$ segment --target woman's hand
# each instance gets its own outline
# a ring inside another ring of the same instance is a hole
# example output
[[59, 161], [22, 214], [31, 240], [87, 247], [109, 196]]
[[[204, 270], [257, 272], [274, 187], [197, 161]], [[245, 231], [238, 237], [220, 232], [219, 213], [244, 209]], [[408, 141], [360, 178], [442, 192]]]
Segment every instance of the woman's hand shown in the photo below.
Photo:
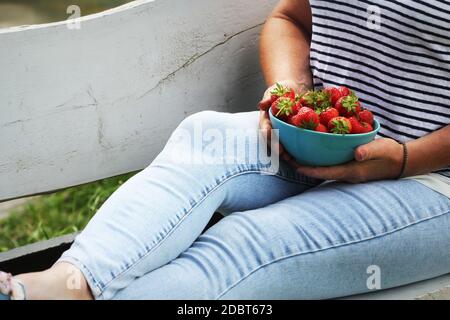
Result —
[[355, 152], [355, 160], [347, 164], [329, 167], [313, 167], [300, 165], [296, 161], [291, 159], [289, 162], [299, 173], [311, 177], [326, 180], [335, 180], [353, 183], [359, 183], [376, 180], [394, 179], [398, 177], [402, 169], [404, 152], [402, 145], [392, 139], [384, 138], [379, 138], [365, 145], [358, 147]]
[[[268, 111], [271, 106], [271, 94], [272, 90], [277, 86], [273, 85], [266, 90], [264, 94], [263, 99], [259, 102], [260, 116], [259, 127], [263, 136], [266, 140], [266, 141], [270, 149], [271, 143], [271, 134], [272, 126], [268, 112]], [[293, 80], [286, 80], [284, 81], [279, 81], [278, 83], [286, 87], [293, 89], [296, 93], [300, 93], [308, 89], [305, 85]], [[280, 156], [280, 158], [286, 161], [291, 161], [292, 157], [286, 152], [281, 144], [277, 142], [274, 142], [275, 150], [270, 150]]]

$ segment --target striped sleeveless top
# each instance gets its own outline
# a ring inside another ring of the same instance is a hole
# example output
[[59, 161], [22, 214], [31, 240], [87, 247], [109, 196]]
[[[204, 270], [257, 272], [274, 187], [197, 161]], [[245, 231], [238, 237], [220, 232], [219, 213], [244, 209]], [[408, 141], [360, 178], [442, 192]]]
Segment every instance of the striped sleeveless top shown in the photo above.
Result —
[[[372, 110], [381, 124], [380, 136], [405, 141], [418, 138], [450, 124], [450, 0], [394, 0], [390, 1], [376, 0], [310, 0], [313, 17], [313, 31], [310, 57], [311, 67], [315, 87], [346, 85], [358, 94], [363, 105]], [[450, 166], [436, 172], [450, 178]]]

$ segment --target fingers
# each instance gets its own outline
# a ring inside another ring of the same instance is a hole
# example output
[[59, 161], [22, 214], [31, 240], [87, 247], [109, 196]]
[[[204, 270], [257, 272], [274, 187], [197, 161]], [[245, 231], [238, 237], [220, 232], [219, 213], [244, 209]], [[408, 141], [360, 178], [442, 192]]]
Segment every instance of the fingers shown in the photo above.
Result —
[[390, 159], [397, 149], [403, 147], [394, 140], [390, 139], [381, 138], [373, 141], [365, 145], [358, 147], [355, 153], [356, 161], [351, 162], [346, 164], [328, 167], [316, 167], [300, 165], [296, 167], [296, 171], [303, 175], [319, 179], [328, 180], [335, 180], [353, 183], [358, 183], [375, 180], [384, 179], [388, 179], [392, 177], [392, 162]]
[[260, 110], [267, 111], [271, 106], [272, 102], [271, 93], [270, 95], [270, 90], [267, 90], [264, 95], [263, 99], [259, 102], [258, 107], [259, 105]]
[[393, 140], [384, 138], [380, 138], [373, 141], [369, 143], [359, 147], [355, 151], [355, 159], [360, 162], [362, 161], [373, 160], [387, 157], [391, 151], [392, 141], [397, 145], [399, 144]]
[[390, 178], [390, 173], [386, 170], [387, 162], [383, 160], [371, 161], [359, 162], [355, 161], [342, 165], [330, 167], [316, 167], [300, 166], [296, 168], [298, 173], [311, 177], [326, 180], [336, 180], [351, 183], [360, 183], [368, 181], [384, 179]]
[[297, 163], [293, 158], [284, 148], [281, 144], [279, 144], [279, 148], [280, 156], [284, 161], [288, 162], [288, 163], [292, 161], [297, 164]]
[[269, 117], [267, 112], [261, 110], [260, 113], [260, 119], [259, 124], [260, 130], [262, 135], [269, 147], [270, 148], [271, 135], [272, 131], [272, 125]]
[[278, 139], [275, 136], [272, 140], [272, 125], [267, 111], [260, 111], [260, 120], [259, 124], [261, 132], [263, 136], [266, 140], [266, 142], [271, 150], [273, 152], [287, 162], [293, 158], [287, 153], [286, 154], [284, 147], [280, 144]]
[[268, 136], [268, 141], [270, 141], [270, 136], [272, 128], [272, 126], [268, 113], [265, 111], [260, 111], [260, 119], [259, 124], [261, 131], [265, 132], [266, 130], [267, 132]]
[[299, 173], [306, 176], [319, 179], [328, 180], [346, 180], [347, 177], [351, 176], [352, 171], [351, 165], [347, 164], [349, 165], [344, 165], [328, 167], [315, 167], [299, 165], [296, 170]]
[[271, 92], [275, 85], [271, 86], [273, 87], [268, 88], [264, 94], [263, 99], [259, 102], [258, 106], [261, 111], [260, 114], [260, 128], [263, 134], [267, 139], [267, 143], [272, 150], [274, 152], [280, 156], [283, 160], [287, 161], [291, 161], [292, 157], [285, 151], [283, 146], [278, 141], [272, 141], [272, 126], [268, 112], [272, 104], [272, 96]]

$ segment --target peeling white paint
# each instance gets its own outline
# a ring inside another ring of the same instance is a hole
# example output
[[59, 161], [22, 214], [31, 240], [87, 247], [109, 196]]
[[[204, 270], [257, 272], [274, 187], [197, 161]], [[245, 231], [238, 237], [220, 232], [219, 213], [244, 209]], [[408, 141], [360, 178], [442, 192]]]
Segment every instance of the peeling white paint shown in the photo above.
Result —
[[159, 0], [155, 1], [136, 1], [105, 12], [80, 18], [81, 30], [69, 30], [64, 22], [0, 29], [0, 201], [67, 187], [143, 168], [149, 164], [162, 147], [170, 133], [183, 118], [190, 114], [207, 109], [235, 112], [253, 110], [264, 88], [258, 60], [258, 36], [263, 22], [277, 1], [273, 0], [242, 1], [238, 0], [189, 0]]

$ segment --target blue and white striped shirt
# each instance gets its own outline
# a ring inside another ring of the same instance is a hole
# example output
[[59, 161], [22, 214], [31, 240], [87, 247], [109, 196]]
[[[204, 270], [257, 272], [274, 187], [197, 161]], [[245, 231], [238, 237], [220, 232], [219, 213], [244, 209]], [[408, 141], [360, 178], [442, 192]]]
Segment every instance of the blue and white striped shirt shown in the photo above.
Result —
[[[450, 1], [438, 0], [394, 0], [390, 1], [376, 0], [310, 0], [313, 17], [313, 31], [310, 58], [314, 84], [318, 88], [330, 85], [346, 85], [358, 94], [363, 105], [372, 110], [382, 126], [380, 136], [392, 138], [401, 141], [416, 139], [450, 124]], [[436, 172], [450, 178], [450, 166]]]

